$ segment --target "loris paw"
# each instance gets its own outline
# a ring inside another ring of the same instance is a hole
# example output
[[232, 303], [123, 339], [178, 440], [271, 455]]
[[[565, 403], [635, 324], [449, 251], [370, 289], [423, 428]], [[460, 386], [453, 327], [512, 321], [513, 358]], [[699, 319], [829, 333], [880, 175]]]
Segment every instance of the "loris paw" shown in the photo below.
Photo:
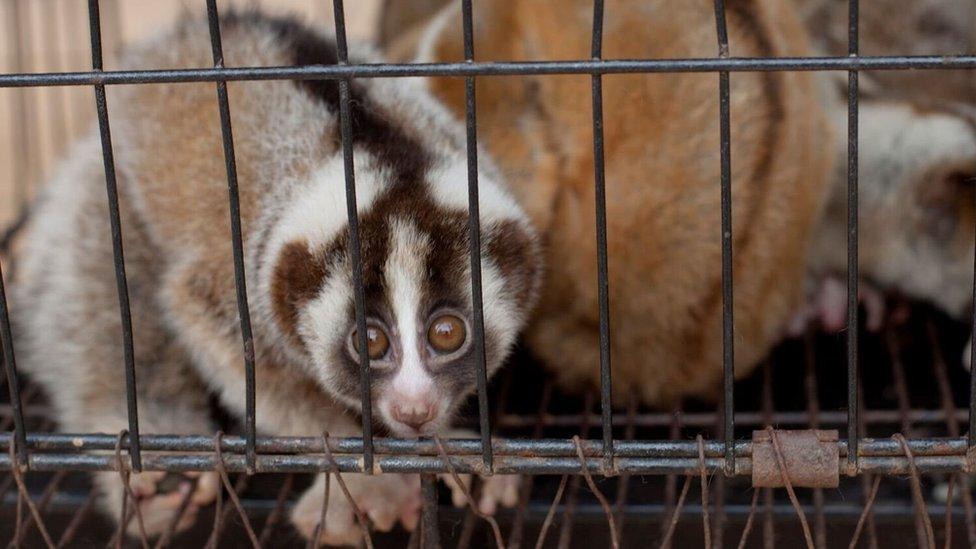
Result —
[[[180, 532], [192, 526], [196, 519], [200, 507], [207, 505], [216, 498], [219, 487], [219, 480], [216, 473], [206, 472], [169, 473], [157, 471], [132, 473], [128, 479], [147, 537], [153, 537], [167, 531], [176, 520], [175, 531]], [[121, 477], [116, 473], [100, 473], [96, 479], [103, 496], [103, 506], [106, 512], [116, 520], [120, 519], [124, 486]], [[138, 518], [134, 515], [127, 525], [126, 534], [135, 538], [141, 536]], [[189, 497], [186, 507], [178, 518], [184, 500]], [[133, 502], [130, 498], [127, 504], [127, 509], [132, 509]]]
[[[489, 515], [494, 515], [497, 510], [499, 503], [505, 507], [512, 507], [517, 504], [521, 479], [521, 475], [493, 475], [479, 477], [481, 481], [480, 488], [480, 496], [475, 499], [479, 512]], [[442, 474], [441, 479], [450, 489], [452, 493], [452, 502], [457, 508], [468, 506], [468, 500], [465, 494], [465, 489], [471, 494], [472, 475], [462, 474], [457, 475], [464, 484], [463, 488], [458, 484], [453, 476], [449, 474]]]
[[[475, 501], [480, 512], [492, 516], [497, 510], [499, 503], [506, 507], [514, 507], [518, 501], [518, 495], [521, 479], [521, 475], [494, 475], [480, 477], [481, 481], [480, 495]], [[465, 494], [465, 490], [471, 493], [472, 476], [467, 474], [457, 474], [464, 485], [463, 489], [456, 481], [452, 474], [440, 474], [440, 478], [452, 491], [452, 501], [455, 507], [463, 507], [469, 504]], [[455, 428], [449, 430], [442, 435], [446, 438], [465, 439], [479, 439], [478, 434], [466, 429]], [[472, 499], [476, 495], [472, 493]]]
[[[361, 474], [345, 474], [342, 478], [356, 504], [374, 528], [382, 532], [390, 531], [399, 521], [410, 532], [418, 524], [421, 502], [419, 475], [386, 474], [373, 476]], [[363, 535], [352, 506], [333, 475], [330, 479], [329, 495], [325, 529], [319, 533], [318, 544], [336, 546], [360, 546], [363, 542]], [[319, 476], [314, 484], [301, 497], [291, 513], [291, 521], [305, 539], [312, 539], [319, 525], [324, 498], [324, 476]]]
[[[810, 324], [817, 323], [828, 333], [835, 333], [847, 328], [847, 291], [846, 282], [835, 276], [828, 275], [821, 280], [813, 294], [808, 296], [806, 304], [793, 315], [786, 328], [786, 335], [793, 337], [801, 336]], [[865, 311], [865, 326], [869, 332], [879, 332], [883, 328], [887, 313], [884, 293], [865, 281], [860, 281], [858, 298]]]

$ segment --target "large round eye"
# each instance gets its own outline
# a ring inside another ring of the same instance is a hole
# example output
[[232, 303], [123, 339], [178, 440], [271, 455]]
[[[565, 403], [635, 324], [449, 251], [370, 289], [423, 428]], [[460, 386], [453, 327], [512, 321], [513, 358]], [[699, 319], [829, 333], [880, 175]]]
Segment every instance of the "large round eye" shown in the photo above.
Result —
[[431, 324], [428, 330], [427, 336], [430, 344], [436, 351], [443, 353], [450, 353], [459, 349], [465, 341], [466, 337], [466, 331], [464, 322], [456, 316], [451, 314], [444, 314], [436, 318]]
[[[370, 360], [379, 360], [385, 357], [390, 347], [389, 339], [385, 332], [380, 328], [372, 325], [367, 325], [367, 349]], [[360, 352], [358, 330], [354, 330], [351, 334], [353, 348], [358, 353]]]

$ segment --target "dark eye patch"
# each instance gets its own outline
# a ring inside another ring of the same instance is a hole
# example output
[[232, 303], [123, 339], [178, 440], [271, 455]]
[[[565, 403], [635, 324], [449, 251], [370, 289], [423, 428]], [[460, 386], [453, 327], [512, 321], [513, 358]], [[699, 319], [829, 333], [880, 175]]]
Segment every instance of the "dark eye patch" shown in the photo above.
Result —
[[298, 308], [312, 299], [322, 286], [328, 273], [322, 256], [311, 251], [306, 241], [294, 241], [284, 246], [278, 256], [271, 284], [271, 294], [273, 311], [284, 332], [297, 341], [299, 337], [297, 328]]

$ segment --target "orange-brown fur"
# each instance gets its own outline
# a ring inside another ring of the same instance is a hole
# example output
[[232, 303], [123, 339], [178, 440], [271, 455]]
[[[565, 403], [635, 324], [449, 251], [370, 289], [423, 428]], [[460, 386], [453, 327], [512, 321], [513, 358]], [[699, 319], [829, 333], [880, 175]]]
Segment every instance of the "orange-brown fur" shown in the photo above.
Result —
[[[720, 188], [718, 77], [714, 74], [604, 75], [603, 79], [612, 365], [616, 393], [636, 388], [647, 403], [662, 404], [685, 395], [712, 396], [720, 383], [722, 367]], [[564, 383], [576, 386], [598, 384], [598, 302], [590, 77], [584, 76], [479, 77], [477, 87], [479, 139], [496, 157], [520, 200], [546, 236], [548, 276], [527, 341]], [[833, 143], [809, 75], [794, 73], [734, 73], [731, 80], [735, 335], [736, 376], [746, 375], [780, 335], [786, 319], [801, 298], [807, 241], [825, 196]], [[474, 4], [476, 60], [549, 60], [590, 58], [591, 1], [485, 0]], [[718, 48], [711, 2], [607, 1], [604, 35], [604, 58], [668, 58], [715, 57]], [[807, 54], [806, 35], [787, 4], [779, 0], [729, 1], [728, 22], [732, 56], [794, 56]], [[462, 60], [460, 10], [449, 6], [446, 23], [434, 29], [419, 46], [431, 62]], [[430, 87], [462, 116], [465, 107], [462, 79], [430, 79]], [[414, 47], [401, 43], [392, 49], [402, 55]]]

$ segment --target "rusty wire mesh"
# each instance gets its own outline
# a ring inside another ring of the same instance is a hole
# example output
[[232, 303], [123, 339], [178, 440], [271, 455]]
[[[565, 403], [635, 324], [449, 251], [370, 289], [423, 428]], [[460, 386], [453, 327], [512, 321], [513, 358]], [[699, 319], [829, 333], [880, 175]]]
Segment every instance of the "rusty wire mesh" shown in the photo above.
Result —
[[[753, 489], [748, 479], [726, 477], [707, 470], [703, 504], [699, 470], [685, 475], [623, 474], [615, 478], [592, 477], [609, 503], [615, 527], [624, 547], [671, 545], [703, 545], [707, 528], [713, 546], [738, 546], [744, 535], [749, 547], [804, 544], [804, 533], [798, 512], [783, 489]], [[909, 439], [959, 436], [966, 428], [967, 378], [958, 361], [966, 330], [929, 309], [916, 307], [905, 323], [888, 325], [881, 334], [865, 337], [862, 343], [865, 400], [861, 415], [865, 435], [880, 440], [902, 433]], [[839, 489], [795, 489], [798, 501], [815, 547], [843, 546], [857, 536], [861, 547], [883, 547], [907, 541], [929, 546], [929, 523], [936, 545], [967, 546], [976, 541], [976, 531], [968, 475], [928, 469], [918, 474], [924, 510], [913, 503], [913, 473], [903, 470], [897, 475], [868, 474], [842, 480]], [[843, 368], [837, 367], [845, 353], [843, 336], [813, 333], [781, 345], [762, 369], [736, 385], [739, 437], [770, 424], [782, 429], [842, 427], [846, 420]], [[540, 475], [523, 477], [517, 507], [500, 511], [497, 518], [506, 547], [535, 547], [543, 528], [546, 548], [610, 544], [608, 517], [581, 475]], [[579, 397], [560, 393], [525, 353], [517, 354], [513, 367], [492, 385], [496, 432], [499, 437], [540, 439], [587, 438], [600, 423], [595, 394]], [[55, 545], [65, 546], [115, 543], [116, 528], [97, 512], [84, 473], [61, 471], [24, 473], [25, 487]], [[310, 481], [307, 474], [232, 474], [230, 479], [261, 546], [303, 546], [303, 542], [287, 522], [287, 509]], [[640, 408], [631, 401], [615, 411], [615, 436], [620, 440], [678, 440], [697, 444], [695, 436], [709, 438], [723, 427], [716, 407], [691, 401], [666, 412]], [[152, 546], [204, 545], [215, 534], [223, 547], [249, 543], [245, 527], [233, 501], [225, 497], [219, 521], [214, 522], [214, 506], [199, 515], [190, 531], [162, 535]], [[23, 542], [24, 546], [44, 546], [41, 534], [12, 473], [0, 475], [0, 538]], [[440, 539], [446, 547], [494, 546], [492, 528], [468, 509], [454, 509], [444, 488], [438, 496]], [[52, 432], [54, 425], [38, 388], [28, 383], [24, 390], [26, 416], [32, 432]], [[373, 534], [375, 546], [399, 546], [411, 535], [403, 530], [388, 534]], [[8, 431], [12, 424], [10, 407], [3, 405], [0, 428]], [[520, 368], [515, 381], [510, 370]]]

